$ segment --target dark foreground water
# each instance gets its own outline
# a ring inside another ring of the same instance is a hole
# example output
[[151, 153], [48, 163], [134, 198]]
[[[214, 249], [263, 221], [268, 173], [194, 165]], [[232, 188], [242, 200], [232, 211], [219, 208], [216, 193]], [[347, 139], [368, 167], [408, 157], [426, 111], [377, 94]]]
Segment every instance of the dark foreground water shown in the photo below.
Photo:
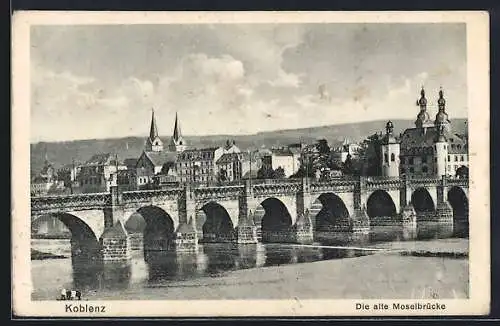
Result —
[[[152, 252], [134, 251], [132, 260], [129, 266], [106, 271], [86, 270], [86, 266], [72, 266], [70, 240], [50, 240], [36, 239], [32, 240], [32, 249], [44, 253], [48, 253], [66, 258], [55, 259], [31, 260], [32, 289], [32, 300], [55, 300], [59, 296], [61, 289], [79, 289], [85, 298], [120, 298], [123, 293], [134, 293], [133, 297], [140, 297], [144, 294], [144, 299], [162, 298], [168, 289], [186, 288], [186, 282], [196, 283], [200, 288], [200, 299], [204, 296], [202, 292], [207, 290], [203, 284], [209, 284], [210, 280], [217, 279], [223, 282], [236, 271], [253, 269], [260, 271], [267, 267], [330, 260], [336, 260], [345, 265], [342, 261], [354, 257], [370, 255], [378, 251], [368, 248], [375, 243], [380, 244], [398, 240], [404, 240], [404, 237], [372, 238], [341, 243], [342, 247], [317, 243], [311, 246], [290, 244], [248, 244], [244, 245], [232, 244], [200, 244], [198, 251], [194, 253]], [[394, 273], [401, 269], [400, 267], [388, 268], [387, 273]], [[400, 257], [396, 260], [404, 265], [408, 259]], [[353, 270], [345, 272], [348, 279]], [[443, 261], [441, 258], [434, 258], [435, 262]], [[198, 297], [196, 290], [191, 296]]]
[[44, 252], [49, 252], [67, 256], [69, 258], [55, 259], [32, 260], [32, 276], [33, 288], [32, 299], [37, 300], [53, 300], [57, 298], [62, 288], [71, 289], [77, 288], [82, 291], [85, 297], [100, 295], [107, 296], [128, 289], [133, 289], [174, 286], [180, 282], [200, 278], [215, 278], [227, 275], [233, 271], [239, 270], [318, 261], [322, 260], [343, 259], [370, 254], [374, 251], [352, 248], [336, 248], [320, 246], [304, 246], [289, 244], [259, 244], [253, 245], [223, 244], [206, 244], [200, 245], [198, 253], [147, 252], [135, 251], [130, 266], [126, 268], [120, 268], [106, 274], [76, 271], [71, 264], [69, 242], [61, 240], [32, 240], [32, 248]]

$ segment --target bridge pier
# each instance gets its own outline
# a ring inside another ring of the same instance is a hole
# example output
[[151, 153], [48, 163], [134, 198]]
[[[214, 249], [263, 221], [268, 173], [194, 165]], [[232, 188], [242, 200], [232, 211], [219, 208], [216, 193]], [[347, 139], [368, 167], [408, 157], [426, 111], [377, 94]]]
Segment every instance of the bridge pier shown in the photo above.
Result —
[[314, 239], [313, 225], [309, 216], [309, 210], [307, 210], [302, 214], [298, 214], [297, 221], [294, 227], [295, 242], [301, 244], [312, 244]]
[[103, 264], [128, 264], [131, 259], [131, 242], [130, 237], [121, 221], [118, 221], [114, 226], [106, 228], [106, 229], [101, 237], [100, 242], [102, 250]]
[[198, 238], [196, 230], [193, 224], [193, 217], [191, 217], [188, 223], [184, 222], [180, 223], [178, 228], [175, 233], [175, 238], [174, 243], [176, 252], [194, 252], [198, 250]]
[[446, 198], [447, 181], [444, 175], [440, 180], [437, 189], [437, 202], [435, 211], [433, 214], [429, 214], [417, 222], [417, 231], [419, 237], [430, 238], [428, 237], [437, 238], [443, 238], [453, 236], [453, 210]]
[[238, 222], [236, 238], [236, 242], [240, 244], [254, 244], [258, 243], [257, 234], [257, 227], [254, 221], [254, 214], [249, 208], [249, 204], [253, 195], [251, 185], [249, 181], [246, 181], [244, 191], [238, 198]]
[[415, 210], [411, 204], [406, 204], [403, 208], [400, 215], [401, 219], [402, 237], [405, 240], [415, 239], [417, 236], [417, 218]]
[[237, 227], [237, 237], [236, 242], [239, 244], [257, 244], [257, 228], [254, 223], [252, 214], [249, 214], [250, 216], [246, 218], [240, 219], [239, 223]]

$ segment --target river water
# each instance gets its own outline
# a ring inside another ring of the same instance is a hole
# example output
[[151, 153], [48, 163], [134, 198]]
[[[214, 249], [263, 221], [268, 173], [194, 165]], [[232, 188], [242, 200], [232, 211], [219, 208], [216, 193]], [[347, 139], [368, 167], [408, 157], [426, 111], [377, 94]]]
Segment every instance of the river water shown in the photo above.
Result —
[[32, 260], [31, 268], [33, 287], [32, 300], [53, 300], [57, 298], [62, 288], [69, 289], [77, 288], [82, 291], [84, 297], [97, 299], [108, 297], [117, 297], [124, 289], [140, 293], [141, 288], [161, 288], [179, 286], [185, 281], [226, 276], [234, 271], [245, 269], [255, 269], [271, 266], [294, 264], [334, 259], [344, 259], [371, 254], [372, 251], [353, 248], [339, 248], [324, 246], [308, 246], [288, 244], [257, 244], [253, 245], [223, 244], [200, 244], [198, 252], [194, 253], [181, 253], [151, 252], [146, 254], [141, 250], [134, 251], [132, 260], [129, 268], [122, 269], [104, 278], [96, 273], [74, 273], [71, 261], [71, 252], [69, 240], [46, 240], [38, 239], [32, 241], [32, 248], [42, 252], [65, 256], [67, 258], [36, 260]]

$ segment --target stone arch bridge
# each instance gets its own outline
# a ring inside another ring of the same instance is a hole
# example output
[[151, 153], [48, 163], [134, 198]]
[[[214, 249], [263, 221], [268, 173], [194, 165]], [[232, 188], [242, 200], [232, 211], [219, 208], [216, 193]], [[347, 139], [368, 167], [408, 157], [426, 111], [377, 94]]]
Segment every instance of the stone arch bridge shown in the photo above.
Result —
[[142, 229], [144, 250], [196, 250], [198, 242], [235, 242], [239, 243], [278, 242], [310, 243], [315, 240], [319, 241], [341, 235], [367, 234], [381, 228], [385, 230], [402, 230], [411, 235], [421, 230], [448, 229], [468, 233], [468, 179], [457, 179], [360, 177], [355, 179], [338, 179], [320, 182], [307, 179], [261, 180], [251, 180], [238, 184], [215, 186], [194, 186], [188, 185], [157, 190], [127, 191], [121, 192], [116, 186], [108, 193], [80, 194], [76, 195], [31, 197], [31, 222], [49, 216], [60, 219], [71, 230], [73, 259], [94, 260], [105, 262], [122, 262], [130, 259], [131, 232], [125, 227], [140, 216], [144, 224]]

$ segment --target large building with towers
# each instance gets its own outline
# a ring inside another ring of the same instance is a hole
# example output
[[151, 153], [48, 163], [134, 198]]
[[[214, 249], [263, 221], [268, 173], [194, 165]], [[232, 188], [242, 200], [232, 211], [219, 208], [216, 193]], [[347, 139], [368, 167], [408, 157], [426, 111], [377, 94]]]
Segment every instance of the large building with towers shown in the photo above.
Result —
[[439, 90], [437, 102], [438, 110], [433, 121], [427, 111], [427, 101], [424, 88], [422, 88], [417, 104], [420, 109], [415, 122], [415, 128], [407, 128], [398, 138], [393, 134], [394, 126], [390, 120], [386, 125], [386, 133], [382, 140], [381, 151], [382, 176], [395, 177], [402, 175], [436, 177], [447, 176], [456, 176], [458, 170], [462, 167], [468, 167], [468, 139], [467, 132], [461, 134], [454, 132], [453, 127], [446, 111], [446, 103], [443, 90]]

